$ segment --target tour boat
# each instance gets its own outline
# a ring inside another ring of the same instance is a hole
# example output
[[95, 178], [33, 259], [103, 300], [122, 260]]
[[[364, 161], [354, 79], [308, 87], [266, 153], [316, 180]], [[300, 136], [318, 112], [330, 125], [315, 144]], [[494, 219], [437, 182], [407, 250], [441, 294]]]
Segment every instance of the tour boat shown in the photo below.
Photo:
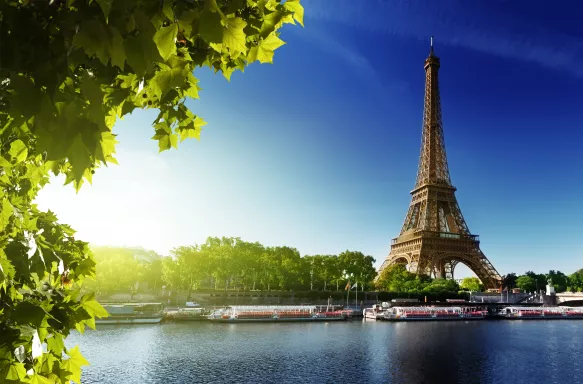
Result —
[[346, 320], [347, 316], [341, 311], [318, 311], [316, 306], [299, 305], [297, 306], [231, 306], [214, 310], [207, 318], [213, 322], [279, 322], [302, 321], [331, 321]]
[[175, 310], [168, 310], [164, 312], [164, 321], [197, 321], [206, 320], [209, 313], [206, 309], [199, 307], [191, 308], [190, 306], [185, 308], [179, 308]]
[[107, 304], [105, 303], [101, 305], [106, 309], [110, 316], [106, 318], [96, 318], [94, 323], [99, 324], [156, 324], [161, 322], [163, 318], [162, 307], [162, 303], [143, 303]]
[[583, 308], [569, 307], [540, 307], [536, 308], [522, 307], [504, 307], [498, 314], [499, 317], [507, 319], [544, 319], [548, 320], [553, 319], [583, 319]]
[[391, 321], [433, 321], [456, 320], [476, 320], [485, 318], [485, 312], [474, 308], [460, 307], [392, 307], [386, 311], [385, 311], [381, 319]]
[[386, 302], [384, 302], [380, 304], [375, 304], [373, 307], [369, 308], [365, 308], [363, 311], [363, 315], [364, 319], [380, 320], [384, 314], [389, 308], [389, 304]]

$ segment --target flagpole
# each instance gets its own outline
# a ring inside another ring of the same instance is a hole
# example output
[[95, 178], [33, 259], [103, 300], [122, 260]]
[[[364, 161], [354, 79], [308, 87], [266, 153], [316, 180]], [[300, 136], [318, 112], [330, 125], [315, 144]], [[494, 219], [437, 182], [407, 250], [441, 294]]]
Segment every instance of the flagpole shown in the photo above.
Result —
[[347, 304], [346, 306], [348, 310], [349, 297], [349, 295], [351, 288], [350, 290], [350, 285], [347, 293]]
[[358, 298], [358, 284], [356, 281], [356, 292], [355, 303], [355, 307], [358, 307], [357, 296]]

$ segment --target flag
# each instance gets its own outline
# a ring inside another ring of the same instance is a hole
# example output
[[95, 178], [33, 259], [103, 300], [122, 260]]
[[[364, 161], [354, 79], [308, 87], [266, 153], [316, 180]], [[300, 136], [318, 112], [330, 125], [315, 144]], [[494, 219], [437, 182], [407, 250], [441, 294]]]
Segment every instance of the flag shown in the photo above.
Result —
[[346, 286], [345, 289], [345, 290], [349, 290], [351, 286], [350, 283], [350, 281], [348, 281]]
[[353, 289], [357, 287], [357, 282], [350, 288]]

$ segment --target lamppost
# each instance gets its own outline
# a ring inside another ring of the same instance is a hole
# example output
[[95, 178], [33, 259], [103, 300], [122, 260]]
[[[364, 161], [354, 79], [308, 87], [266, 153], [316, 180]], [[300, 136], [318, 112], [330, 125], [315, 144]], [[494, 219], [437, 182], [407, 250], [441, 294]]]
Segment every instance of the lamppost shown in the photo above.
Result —
[[310, 291], [314, 290], [313, 289], [313, 269], [311, 269], [310, 272]]

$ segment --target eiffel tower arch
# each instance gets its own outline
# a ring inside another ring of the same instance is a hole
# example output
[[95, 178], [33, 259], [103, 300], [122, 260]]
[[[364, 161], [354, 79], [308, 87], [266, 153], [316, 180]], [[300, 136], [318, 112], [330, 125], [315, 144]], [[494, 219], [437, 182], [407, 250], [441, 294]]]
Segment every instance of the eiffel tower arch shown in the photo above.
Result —
[[455, 195], [456, 189], [451, 183], [444, 140], [438, 78], [438, 71], [440, 67], [440, 59], [434, 54], [432, 41], [430, 54], [426, 60], [424, 67], [426, 74], [422, 142], [415, 188], [411, 191], [412, 199], [399, 236], [392, 240], [390, 252], [379, 270], [379, 276], [386, 267], [395, 264], [406, 264], [408, 271], [419, 274], [426, 274], [434, 277], [453, 278], [456, 265], [462, 263], [469, 267], [478, 277], [486, 288], [500, 288], [502, 279], [499, 274], [481, 250], [478, 235], [471, 234], [462, 214]]

